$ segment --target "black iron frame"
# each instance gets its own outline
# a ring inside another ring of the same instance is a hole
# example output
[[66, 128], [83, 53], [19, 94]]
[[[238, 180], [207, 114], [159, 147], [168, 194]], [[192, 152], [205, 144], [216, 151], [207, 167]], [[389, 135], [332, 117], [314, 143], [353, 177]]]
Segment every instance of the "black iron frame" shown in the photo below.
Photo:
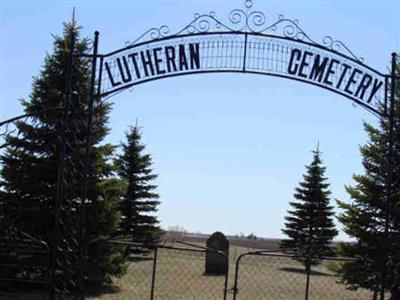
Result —
[[[324, 44], [315, 43], [298, 25], [298, 21], [294, 21], [280, 17], [278, 21], [262, 29], [253, 29], [265, 25], [265, 15], [258, 11], [251, 11], [252, 0], [245, 0], [245, 10], [236, 9], [231, 12], [230, 20], [233, 25], [242, 24], [239, 30], [228, 26], [216, 19], [214, 12], [207, 15], [196, 15], [195, 20], [176, 34], [168, 35], [168, 29], [165, 25], [158, 28], [152, 28], [143, 34], [136, 40], [125, 47], [107, 54], [98, 54], [99, 32], [95, 31], [93, 53], [74, 53], [73, 36], [71, 39], [66, 76], [62, 126], [60, 134], [60, 153], [58, 163], [58, 177], [57, 182], [55, 227], [58, 233], [58, 239], [61, 239], [60, 224], [60, 216], [59, 211], [64, 198], [63, 194], [65, 161], [66, 133], [68, 126], [68, 115], [71, 98], [71, 81], [73, 70], [73, 63], [74, 57], [89, 57], [93, 60], [91, 84], [88, 107], [88, 114], [86, 138], [84, 186], [82, 193], [81, 227], [80, 236], [76, 238], [80, 241], [84, 234], [83, 230], [85, 219], [85, 206], [89, 174], [90, 155], [89, 150], [93, 112], [94, 99], [100, 99], [105, 96], [110, 97], [120, 90], [127, 89], [139, 84], [159, 79], [201, 73], [214, 73], [218, 72], [245, 73], [267, 75], [293, 79], [310, 84], [314, 83], [278, 74], [251, 71], [247, 71], [244, 63], [244, 70], [212, 70], [187, 72], [180, 74], [170, 74], [140, 81], [105, 93], [101, 93], [102, 70], [104, 59], [109, 56], [132, 48], [166, 40], [195, 36], [232, 34], [244, 36], [246, 41], [248, 36], [259, 36], [289, 41], [316, 48], [344, 58], [384, 78], [384, 102], [385, 110], [382, 111], [336, 90], [316, 84], [318, 86], [345, 97], [353, 101], [374, 115], [380, 117], [389, 119], [389, 126], [387, 159], [388, 173], [385, 191], [385, 196], [387, 204], [387, 212], [385, 228], [386, 238], [390, 238], [390, 223], [391, 217], [390, 212], [392, 195], [393, 175], [394, 128], [396, 122], [394, 109], [396, 82], [399, 78], [396, 73], [397, 53], [392, 53], [391, 74], [384, 74], [367, 65], [350, 50], [345, 44], [330, 37], [323, 38]], [[54, 298], [56, 292], [55, 285], [55, 279], [58, 251], [56, 242], [53, 246], [51, 253], [52, 262], [50, 288], [50, 297]], [[0, 126], [7, 126], [16, 120], [33, 115], [23, 115], [0, 123]], [[283, 23], [287, 24], [283, 29], [283, 35], [277, 35], [265, 32], [275, 31]], [[385, 276], [383, 276], [381, 300], [384, 299]], [[210, 30], [210, 20], [215, 23], [217, 30]], [[79, 284], [82, 290], [84, 276], [80, 275]], [[98, 59], [100, 68], [96, 68]], [[140, 42], [147, 37], [151, 39]], [[221, 27], [228, 31], [220, 31]], [[246, 62], [246, 52], [244, 58]]]
[[[246, 44], [249, 36], [262, 37], [293, 42], [298, 44], [312, 47], [343, 58], [368, 70], [384, 78], [385, 83], [391, 79], [391, 75], [381, 73], [381, 72], [367, 65], [353, 57], [347, 55], [323, 45], [313, 42], [296, 39], [292, 37], [274, 35], [257, 32], [229, 31], [215, 31], [211, 32], [205, 32], [166, 36], [161, 38], [151, 40], [131, 45], [125, 47], [106, 54], [99, 54], [96, 56], [92, 56], [93, 59], [100, 59], [100, 66], [102, 66], [104, 59], [111, 56], [136, 47], [144, 46], [163, 41], [174, 39], [179, 39], [200, 36], [213, 36], [230, 35], [243, 36]], [[243, 63], [243, 70], [226, 70], [222, 69], [218, 70], [203, 70], [191, 71], [183, 73], [174, 73], [140, 80], [114, 89], [103, 93], [100, 92], [96, 97], [109, 97], [116, 93], [133, 87], [141, 84], [163, 79], [189, 75], [215, 73], [244, 73], [258, 75], [274, 76], [293, 80], [313, 85], [330, 91], [340, 95], [354, 102], [370, 112], [378, 116], [387, 116], [386, 108], [383, 113], [377, 108], [367, 104], [336, 89], [325, 86], [302, 79], [269, 72], [261, 72], [249, 70], [246, 67], [246, 63]], [[245, 44], [243, 61], [247, 62], [247, 47]], [[102, 82], [100, 76], [98, 82]], [[101, 76], [101, 69], [99, 73]]]
[[[243, 258], [249, 256], [269, 257], [273, 257], [288, 258], [293, 259], [296, 257], [292, 254], [283, 252], [279, 250], [274, 249], [272, 250], [253, 251], [244, 253], [239, 256], [236, 261], [235, 268], [234, 282], [233, 289], [233, 300], [237, 300], [238, 294], [239, 294], [239, 290], [238, 286], [239, 284], [240, 264]], [[309, 299], [309, 291], [311, 271], [311, 265], [307, 263], [305, 267], [306, 277], [306, 283], [304, 291], [304, 299], [307, 300]], [[354, 259], [346, 257], [323, 257], [320, 259], [327, 261], [348, 262], [355, 261]]]
[[[124, 241], [112, 240], [96, 240], [91, 246], [95, 243], [106, 243], [110, 245], [117, 245], [127, 247], [140, 247], [145, 249], [149, 249], [153, 250], [153, 257], [152, 274], [150, 292], [150, 300], [156, 299], [155, 294], [156, 296], [155, 288], [156, 290], [157, 269], [158, 255], [160, 249], [163, 249], [173, 251], [178, 251], [198, 253], [206, 254], [207, 252], [211, 252], [216, 254], [224, 258], [228, 267], [227, 268], [225, 275], [220, 275], [224, 277], [224, 283], [223, 287], [221, 291], [221, 299], [226, 300], [227, 298], [228, 287], [229, 271], [229, 259], [227, 255], [221, 251], [215, 249], [181, 241], [174, 242], [179, 246], [155, 245], [147, 245], [139, 243], [128, 242]], [[88, 245], [86, 249], [90, 246]]]
[[[202, 247], [195, 245], [187, 243], [180, 243], [191, 247], [193, 248], [187, 248], [167, 246], [156, 246], [154, 253], [154, 259], [152, 277], [150, 300], [154, 300], [155, 298], [156, 275], [157, 265], [157, 261], [158, 249], [165, 249], [181, 251], [201, 253], [205, 253], [209, 251], [217, 254], [224, 258], [228, 267], [229, 268], [229, 260], [227, 256], [222, 252], [214, 249]], [[222, 292], [223, 300], [227, 300], [227, 291], [228, 281], [229, 269], [227, 271], [224, 276], [224, 284]]]

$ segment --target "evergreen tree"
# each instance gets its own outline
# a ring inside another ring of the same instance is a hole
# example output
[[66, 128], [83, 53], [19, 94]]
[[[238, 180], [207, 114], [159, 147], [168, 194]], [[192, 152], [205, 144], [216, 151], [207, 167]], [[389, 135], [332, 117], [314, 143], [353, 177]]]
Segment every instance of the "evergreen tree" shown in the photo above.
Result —
[[[353, 175], [355, 185], [345, 187], [353, 202], [349, 203], [338, 201], [339, 206], [343, 211], [338, 218], [344, 227], [344, 231], [351, 237], [356, 239], [356, 243], [341, 243], [340, 248], [340, 254], [356, 258], [355, 262], [346, 262], [340, 269], [338, 273], [344, 282], [355, 288], [361, 287], [373, 290], [376, 296], [381, 288], [383, 276], [385, 276], [385, 289], [391, 292], [393, 300], [400, 299], [400, 179], [400, 86], [398, 82], [395, 99], [394, 155], [392, 160], [394, 171], [392, 190], [391, 205], [387, 205], [387, 200], [385, 196], [385, 188], [388, 172], [388, 154], [389, 122], [387, 117], [382, 117], [377, 127], [365, 123], [364, 128], [370, 140], [359, 149], [363, 158], [362, 162], [365, 174], [359, 175]], [[389, 236], [385, 235], [385, 225], [387, 218], [388, 208], [390, 213]], [[396, 74], [400, 74], [400, 66], [398, 66]], [[382, 112], [385, 107], [381, 106]]]
[[[141, 142], [141, 133], [139, 127], [135, 124], [126, 135], [127, 142], [122, 144], [122, 153], [116, 161], [119, 175], [125, 184], [125, 191], [120, 204], [121, 217], [120, 228], [120, 233], [131, 241], [148, 245], [154, 245], [158, 243], [160, 237], [161, 231], [158, 225], [159, 222], [154, 214], [157, 210], [157, 206], [160, 204], [159, 200], [159, 196], [154, 190], [158, 187], [152, 182], [158, 177], [153, 172], [151, 167], [152, 163], [151, 155], [143, 153], [145, 146]], [[135, 252], [142, 252], [140, 249]]]
[[306, 175], [302, 175], [304, 179], [295, 190], [294, 197], [297, 201], [289, 203], [293, 209], [288, 211], [288, 216], [285, 217], [285, 228], [281, 231], [288, 236], [288, 239], [282, 240], [280, 244], [281, 248], [289, 249], [295, 252], [296, 259], [302, 262], [307, 266], [307, 262], [313, 264], [317, 264], [322, 256], [326, 256], [331, 254], [330, 244], [332, 240], [337, 234], [333, 220], [333, 207], [329, 205], [330, 199], [329, 185], [324, 175], [326, 168], [322, 166], [319, 148], [312, 152], [314, 154], [312, 163], [306, 167], [307, 171]]
[[[35, 115], [31, 121], [19, 121], [17, 125], [20, 135], [7, 137], [8, 146], [0, 157], [2, 165], [0, 188], [3, 192], [2, 208], [16, 228], [52, 245], [56, 242], [54, 225], [57, 176], [57, 163], [60, 150], [58, 140], [63, 112], [62, 109]], [[106, 126], [111, 105], [96, 98], [90, 148], [91, 162], [89, 166], [90, 180], [88, 190], [88, 199], [84, 231], [87, 241], [97, 236], [107, 237], [115, 233], [119, 221], [118, 204], [119, 183], [113, 176], [112, 166], [109, 162], [114, 150], [114, 146], [102, 142], [109, 130]], [[68, 207], [70, 217], [78, 222], [81, 203], [83, 164], [85, 152], [85, 139], [88, 101], [89, 97], [91, 62], [88, 58], [75, 57], [71, 86], [72, 94], [69, 113], [69, 125], [67, 133], [66, 174], [65, 199], [75, 203], [75, 207]], [[25, 113], [32, 113], [40, 110], [60, 107], [64, 104], [66, 68], [71, 38], [75, 40], [75, 52], [84, 53], [90, 51], [88, 40], [80, 37], [80, 28], [73, 22], [64, 26], [63, 36], [54, 36], [53, 52], [46, 55], [40, 75], [33, 79], [32, 91], [29, 98], [22, 101]], [[89, 274], [90, 280], [97, 283], [110, 280], [110, 276], [123, 274], [124, 269], [119, 251], [106, 247], [94, 248], [88, 253], [92, 263]], [[65, 230], [78, 230], [78, 228], [65, 228]]]

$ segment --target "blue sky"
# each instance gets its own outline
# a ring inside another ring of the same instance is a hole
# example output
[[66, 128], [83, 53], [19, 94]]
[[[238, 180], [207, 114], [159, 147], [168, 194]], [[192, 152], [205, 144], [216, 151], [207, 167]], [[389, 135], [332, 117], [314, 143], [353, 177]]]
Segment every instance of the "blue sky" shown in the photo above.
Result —
[[[319, 141], [331, 186], [332, 200], [336, 198], [349, 201], [343, 185], [352, 183], [351, 174], [363, 172], [358, 147], [368, 141], [362, 126], [363, 121], [376, 123], [375, 117], [343, 97], [313, 86], [278, 78], [245, 74], [202, 74], [161, 80], [137, 86], [132, 92], [127, 91], [112, 98], [114, 108], [110, 116], [111, 133], [107, 140], [114, 143], [121, 141], [128, 126], [137, 120], [143, 128], [143, 140], [153, 157], [155, 170], [159, 175], [158, 181], [161, 200], [159, 215], [163, 227], [180, 225], [191, 231], [208, 233], [218, 230], [231, 234], [252, 232], [263, 237], [283, 237], [280, 230], [294, 190], [312, 157], [312, 151]], [[207, 13], [214, 10], [218, 18], [226, 21], [230, 10], [243, 7], [243, 1], [1, 1], [1, 41], [0, 74], [1, 120], [20, 114], [22, 110], [18, 99], [28, 97], [31, 88], [32, 76], [38, 75], [45, 53], [52, 50], [52, 33], [62, 33], [62, 22], [69, 20], [75, 6], [77, 20], [84, 27], [83, 34], [92, 36], [94, 30], [100, 31], [100, 52], [106, 52], [120, 48], [153, 26], [168, 25], [171, 33], [178, 31], [192, 20], [195, 13]], [[386, 72], [390, 61], [390, 53], [400, 49], [400, 1], [262, 1], [254, 2], [254, 9], [263, 11], [269, 23], [275, 21], [280, 13], [291, 19], [298, 19], [304, 30], [315, 40], [321, 41], [326, 34], [342, 41], [368, 64], [380, 71]], [[338, 239], [348, 239], [342, 232]]]

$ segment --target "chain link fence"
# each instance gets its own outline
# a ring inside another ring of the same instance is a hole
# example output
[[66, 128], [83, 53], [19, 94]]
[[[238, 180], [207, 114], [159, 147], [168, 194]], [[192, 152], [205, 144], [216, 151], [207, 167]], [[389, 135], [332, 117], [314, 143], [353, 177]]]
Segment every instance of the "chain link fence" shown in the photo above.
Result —
[[[226, 299], [225, 295], [225, 291], [227, 284], [227, 275], [216, 275], [206, 274], [205, 269], [205, 260], [207, 251], [211, 250], [186, 249], [169, 247], [162, 247], [157, 249], [156, 271], [155, 273], [154, 292], [151, 299], [169, 300], [188, 299], [210, 300], [213, 299]], [[212, 251], [217, 255], [223, 260], [227, 260], [226, 256], [216, 251]]]
[[[347, 259], [335, 258], [328, 258], [323, 260], [321, 264], [312, 267], [308, 273], [303, 264], [295, 260], [292, 255], [281, 254], [277, 253], [255, 253], [245, 253], [239, 257], [236, 268], [234, 300], [255, 300], [259, 299], [288, 300], [302, 300], [306, 299], [313, 300], [373, 300], [374, 296], [372, 292], [364, 289], [350, 290], [344, 284], [340, 283], [333, 270], [336, 265], [344, 262]], [[307, 291], [307, 276], [309, 276], [309, 288]]]
[[[194, 245], [192, 246], [158, 246], [139, 254], [135, 252], [127, 258], [127, 274], [120, 278], [114, 280], [114, 284], [95, 290], [86, 290], [86, 298], [93, 300], [211, 300], [269, 300], [375, 300], [373, 292], [365, 289], [349, 290], [333, 272], [341, 264], [349, 260], [345, 258], [326, 258], [318, 265], [312, 266], [309, 273], [303, 264], [294, 259], [292, 255], [285, 254], [278, 252], [247, 252], [230, 261], [227, 274], [211, 275], [206, 273], [206, 254], [211, 252], [228, 263], [228, 257], [217, 251]], [[29, 280], [36, 280], [35, 284], [41, 284], [46, 291], [47, 279], [48, 249], [43, 247], [43, 259], [35, 258], [28, 256], [15, 257], [13, 262], [9, 253], [4, 253], [6, 261], [0, 261], [0, 266], [3, 271], [12, 267], [5, 264], [14, 263], [16, 267], [31, 267], [38, 271], [36, 278], [18, 278], [25, 283]], [[13, 291], [5, 288], [7, 283], [4, 279], [0, 295], [0, 299], [10, 299], [10, 295], [17, 299], [44, 299], [45, 294], [35, 293], [24, 293], [20, 290], [13, 296]], [[128, 247], [141, 247], [133, 243], [119, 242], [108, 242], [108, 247], [120, 247], [122, 251]], [[29, 248], [23, 249], [27, 254], [29, 249], [33, 249], [36, 256], [39, 252], [30, 241]], [[4, 243], [1, 249], [5, 249], [2, 253], [8, 250], [11, 244], [7, 242], [7, 250]], [[309, 283], [307, 288], [307, 278]], [[39, 274], [40, 269], [43, 273]]]
[[48, 245], [42, 241], [36, 240], [28, 235], [16, 231], [12, 231], [5, 237], [0, 237], [0, 299], [31, 300], [45, 300], [48, 287], [49, 277], [49, 268], [48, 270], [50, 255]]
[[[107, 290], [97, 291], [89, 291], [87, 299], [116, 300], [194, 300], [226, 300], [226, 290], [228, 282], [228, 273], [217, 275], [206, 274], [205, 269], [206, 256], [209, 251], [228, 263], [228, 259], [223, 253], [210, 249], [195, 245], [182, 247], [183, 246], [163, 246], [162, 244], [143, 254], [139, 254], [129, 255], [128, 262], [127, 274], [121, 278], [115, 280], [115, 285]], [[134, 247], [138, 249], [136, 244], [121, 242], [111, 242], [118, 247]]]

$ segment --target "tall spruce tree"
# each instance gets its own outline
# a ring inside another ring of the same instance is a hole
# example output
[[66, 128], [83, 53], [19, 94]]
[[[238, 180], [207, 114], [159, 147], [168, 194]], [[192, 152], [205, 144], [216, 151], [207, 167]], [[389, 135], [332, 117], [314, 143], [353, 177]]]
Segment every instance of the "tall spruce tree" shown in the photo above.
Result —
[[[57, 178], [57, 163], [60, 150], [58, 140], [63, 110], [53, 110], [45, 113], [35, 115], [31, 121], [21, 121], [16, 124], [21, 135], [7, 137], [8, 146], [0, 157], [2, 165], [0, 188], [2, 192], [3, 209], [15, 227], [39, 239], [43, 240], [51, 246], [56, 242], [55, 221], [55, 201]], [[110, 160], [114, 150], [114, 145], [102, 143], [109, 130], [106, 126], [111, 105], [96, 98], [94, 108], [93, 129], [90, 144], [90, 163], [89, 167], [90, 179], [87, 196], [88, 199], [84, 232], [87, 241], [97, 236], [108, 237], [115, 234], [119, 220], [118, 203], [119, 183], [113, 176]], [[68, 145], [66, 153], [66, 173], [65, 199], [75, 203], [75, 207], [68, 207], [71, 218], [79, 219], [80, 198], [82, 189], [83, 164], [85, 152], [85, 140], [87, 112], [89, 97], [91, 63], [87, 58], [75, 57], [71, 86], [72, 91], [67, 136]], [[74, 22], [64, 25], [63, 36], [54, 36], [53, 52], [46, 55], [40, 75], [34, 78], [30, 98], [21, 101], [26, 114], [46, 109], [64, 106], [66, 68], [71, 39], [74, 39], [75, 52], [86, 53], [90, 46], [87, 39], [80, 37], [80, 28]], [[120, 275], [124, 272], [121, 253], [109, 247], [93, 247], [89, 252], [91, 263], [88, 273], [90, 282], [97, 283], [109, 281], [111, 276]], [[64, 230], [79, 230], [76, 228], [64, 228]]]
[[[353, 175], [354, 185], [345, 187], [353, 202], [349, 203], [338, 201], [338, 205], [343, 211], [338, 218], [344, 227], [344, 231], [351, 237], [356, 239], [356, 243], [342, 243], [339, 249], [342, 255], [354, 257], [356, 261], [343, 264], [338, 272], [344, 282], [353, 287], [361, 287], [373, 290], [377, 298], [385, 276], [385, 290], [391, 292], [391, 300], [400, 299], [400, 179], [400, 83], [397, 83], [395, 98], [395, 117], [393, 163], [394, 174], [393, 179], [391, 202], [389, 206], [385, 194], [385, 188], [388, 172], [388, 157], [389, 123], [388, 118], [382, 116], [377, 127], [367, 123], [363, 125], [370, 140], [359, 149], [363, 158], [362, 163], [365, 174]], [[389, 235], [385, 235], [385, 225], [389, 209]], [[396, 74], [400, 74], [400, 65], [398, 65]], [[385, 107], [381, 106], [382, 112]]]
[[[118, 168], [118, 174], [125, 184], [125, 191], [120, 204], [121, 217], [120, 228], [120, 233], [131, 241], [148, 245], [154, 245], [158, 243], [161, 232], [158, 219], [154, 214], [157, 210], [157, 206], [160, 204], [159, 200], [159, 196], [154, 190], [158, 187], [153, 183], [158, 175], [154, 174], [151, 167], [152, 163], [151, 155], [143, 153], [146, 146], [142, 144], [140, 129], [137, 124], [131, 127], [126, 135], [127, 142], [122, 144], [122, 153], [115, 162]], [[135, 253], [141, 252], [140, 247]]]
[[338, 233], [335, 227], [333, 219], [333, 207], [329, 205], [330, 199], [329, 185], [324, 175], [326, 169], [322, 164], [318, 147], [313, 153], [313, 160], [310, 165], [306, 166], [307, 172], [303, 177], [304, 179], [295, 190], [294, 197], [297, 200], [289, 203], [292, 209], [288, 211], [288, 216], [285, 217], [285, 228], [281, 231], [289, 237], [281, 241], [280, 247], [291, 250], [295, 252], [296, 259], [306, 264], [308, 262], [312, 264], [317, 264], [321, 257], [331, 254], [330, 244], [332, 240]]

